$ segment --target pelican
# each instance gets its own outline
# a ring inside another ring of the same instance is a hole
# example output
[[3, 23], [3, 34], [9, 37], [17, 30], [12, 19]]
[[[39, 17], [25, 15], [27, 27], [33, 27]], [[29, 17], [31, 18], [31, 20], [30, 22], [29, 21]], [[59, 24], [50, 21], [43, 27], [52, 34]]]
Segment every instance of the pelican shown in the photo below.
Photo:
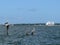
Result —
[[31, 35], [34, 35], [35, 29], [34, 27], [32, 31], [31, 30]]
[[9, 25], [7, 21], [5, 24], [7, 32], [7, 36], [8, 34]]

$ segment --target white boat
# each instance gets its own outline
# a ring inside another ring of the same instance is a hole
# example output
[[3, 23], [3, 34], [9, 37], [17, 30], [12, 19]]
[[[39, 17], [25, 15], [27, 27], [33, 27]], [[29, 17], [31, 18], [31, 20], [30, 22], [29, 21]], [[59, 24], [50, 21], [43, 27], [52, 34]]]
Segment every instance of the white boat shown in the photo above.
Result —
[[53, 22], [48, 21], [46, 24], [48, 26], [54, 26], [55, 23]]

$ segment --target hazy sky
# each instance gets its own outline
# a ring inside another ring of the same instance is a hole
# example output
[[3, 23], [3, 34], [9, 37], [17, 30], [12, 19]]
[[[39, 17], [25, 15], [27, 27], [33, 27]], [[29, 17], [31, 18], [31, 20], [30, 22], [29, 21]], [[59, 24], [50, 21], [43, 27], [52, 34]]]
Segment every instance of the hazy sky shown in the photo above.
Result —
[[7, 21], [10, 23], [38, 23], [45, 22], [49, 21], [60, 22], [60, 0], [0, 0], [0, 23], [5, 23]]

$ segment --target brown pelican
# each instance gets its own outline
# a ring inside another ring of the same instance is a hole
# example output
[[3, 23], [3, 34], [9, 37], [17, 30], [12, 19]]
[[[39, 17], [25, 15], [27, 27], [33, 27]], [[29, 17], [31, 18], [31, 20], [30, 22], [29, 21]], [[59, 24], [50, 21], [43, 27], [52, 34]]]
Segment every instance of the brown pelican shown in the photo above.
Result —
[[34, 35], [35, 29], [34, 27], [32, 31], [31, 30], [31, 35]]

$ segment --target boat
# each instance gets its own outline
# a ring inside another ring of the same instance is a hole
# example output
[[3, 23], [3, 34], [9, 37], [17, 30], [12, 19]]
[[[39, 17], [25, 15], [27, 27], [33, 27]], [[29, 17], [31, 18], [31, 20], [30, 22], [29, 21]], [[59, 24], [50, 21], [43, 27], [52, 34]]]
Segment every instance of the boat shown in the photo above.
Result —
[[45, 24], [48, 26], [54, 26], [55, 23], [50, 21], [49, 21]]

